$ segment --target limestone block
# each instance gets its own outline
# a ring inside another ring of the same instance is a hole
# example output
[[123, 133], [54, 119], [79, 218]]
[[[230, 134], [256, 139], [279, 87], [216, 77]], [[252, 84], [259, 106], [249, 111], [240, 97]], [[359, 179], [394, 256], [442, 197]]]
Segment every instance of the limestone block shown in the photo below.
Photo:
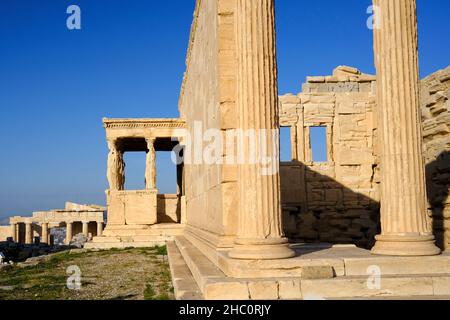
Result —
[[333, 71], [333, 76], [339, 77], [337, 76], [359, 75], [362, 73], [356, 68], [348, 66], [337, 66]]
[[408, 277], [398, 278], [382, 278], [380, 289], [372, 289], [368, 284], [367, 277], [362, 278], [348, 279], [317, 280], [301, 280], [301, 289], [304, 298], [310, 297], [333, 298], [369, 297], [375, 297], [422, 296], [433, 296], [433, 282], [431, 278], [427, 277], [420, 278], [416, 277], [406, 278]]
[[340, 189], [328, 189], [326, 190], [325, 191], [325, 200], [328, 201], [333, 202], [337, 202], [341, 201], [343, 196], [342, 194], [342, 190]]
[[433, 277], [433, 284], [434, 294], [437, 295], [449, 296], [450, 294], [450, 277]]
[[140, 224], [149, 225], [157, 223], [157, 190], [146, 190], [144, 191], [109, 191], [108, 212], [108, 224], [118, 225], [132, 224], [138, 225]]
[[370, 82], [366, 82], [368, 83], [360, 83], [359, 86], [359, 91], [362, 92], [372, 92], [372, 83]]
[[300, 285], [300, 280], [298, 279], [288, 279], [284, 280], [280, 280], [278, 281], [279, 291], [279, 299], [284, 300], [288, 300], [301, 299], [302, 297]]
[[340, 82], [336, 84], [334, 84], [329, 86], [329, 90], [328, 91], [339, 93], [348, 92], [359, 92], [359, 83], [357, 82]]
[[304, 97], [304, 95], [301, 95], [302, 99], [302, 103], [306, 104], [308, 102], [316, 104], [324, 103], [327, 104], [332, 104], [334, 105], [336, 101], [336, 96], [332, 93], [326, 93], [324, 94], [312, 94], [307, 97], [309, 98]]
[[248, 286], [251, 300], [278, 300], [279, 296], [278, 291], [278, 284], [275, 280], [273, 281], [249, 281]]
[[301, 103], [301, 98], [298, 96], [291, 94], [286, 94], [284, 95], [279, 97], [279, 100], [281, 104], [283, 106], [287, 104], [297, 105]]
[[371, 164], [375, 162], [375, 160], [371, 150], [362, 150], [352, 149], [342, 146], [337, 150], [337, 154], [336, 161], [343, 165], [348, 165], [346, 166], [365, 164]]
[[318, 266], [303, 266], [302, 269], [301, 278], [304, 279], [330, 279], [334, 277], [334, 271], [332, 266], [328, 266], [328, 265], [321, 266], [317, 265]]
[[318, 76], [312, 77], [314, 76], [309, 76], [306, 81], [309, 83], [324, 83], [325, 81], [325, 77], [323, 76]]
[[203, 293], [206, 300], [249, 300], [250, 298], [248, 286], [246, 281], [232, 281], [216, 280], [211, 280], [205, 285]]

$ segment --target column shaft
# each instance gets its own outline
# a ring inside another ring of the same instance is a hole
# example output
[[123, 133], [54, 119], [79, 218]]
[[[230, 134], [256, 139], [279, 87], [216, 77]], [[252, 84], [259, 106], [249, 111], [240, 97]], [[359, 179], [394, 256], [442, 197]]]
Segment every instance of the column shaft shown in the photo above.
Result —
[[426, 215], [426, 202], [424, 164], [422, 153], [422, 133], [419, 100], [418, 43], [416, 7], [416, 0], [391, 1], [383, 0], [374, 0], [380, 27], [374, 29], [375, 62], [377, 69], [379, 141], [380, 145], [382, 182], [381, 187], [381, 216], [382, 234], [378, 237], [373, 252], [377, 254], [394, 255], [432, 255], [440, 252], [434, 244], [434, 239]]
[[18, 243], [18, 236], [17, 238], [18, 233], [17, 231], [18, 225], [15, 223], [11, 223], [11, 230], [13, 241], [16, 243]]
[[33, 231], [32, 224], [27, 222], [26, 224], [25, 222], [25, 244], [32, 244], [33, 242]]
[[41, 243], [49, 243], [48, 240], [48, 223], [42, 223], [41, 228], [42, 228], [41, 233]]
[[102, 236], [103, 230], [103, 222], [97, 222], [97, 236]]
[[147, 143], [147, 150], [148, 148], [146, 159], [146, 169], [145, 173], [146, 189], [155, 189], [156, 187], [156, 153], [154, 145], [155, 139], [151, 138], [153, 139], [146, 139]]
[[88, 229], [88, 222], [82, 222], [82, 232], [84, 236], [88, 237], [89, 234]]
[[73, 223], [71, 222], [67, 222], [66, 225], [66, 237], [65, 241], [67, 245], [69, 245], [73, 237]]
[[20, 236], [20, 232], [21, 224], [19, 223], [17, 223], [16, 231], [15, 236], [17, 240], [15, 241], [18, 243], [22, 242], [21, 241]]
[[[238, 259], [279, 259], [292, 257], [296, 254], [288, 248], [287, 240], [283, 236], [281, 217], [279, 170], [279, 132], [277, 76], [275, 30], [275, 19], [274, 0], [238, 0], [236, 10], [236, 38], [238, 63], [237, 86], [237, 103], [239, 114], [239, 128], [245, 133], [255, 133], [256, 140], [241, 138], [239, 151], [244, 162], [239, 163], [238, 173], [239, 195], [240, 202], [239, 209], [238, 235], [234, 249], [230, 253], [230, 257]], [[269, 168], [258, 161], [263, 157], [270, 160]]]

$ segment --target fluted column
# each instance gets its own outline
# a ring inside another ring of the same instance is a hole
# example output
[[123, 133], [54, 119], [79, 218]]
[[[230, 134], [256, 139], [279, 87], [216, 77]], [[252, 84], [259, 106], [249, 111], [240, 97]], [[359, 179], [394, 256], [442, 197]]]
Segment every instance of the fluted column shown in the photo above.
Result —
[[73, 223], [71, 222], [66, 222], [66, 237], [65, 242], [68, 246], [72, 240], [73, 236]]
[[381, 188], [381, 216], [382, 234], [378, 236], [373, 253], [383, 255], [393, 255], [410, 256], [439, 254], [440, 250], [435, 245], [433, 236], [426, 215], [427, 209], [426, 202], [424, 164], [422, 153], [422, 139], [419, 98], [418, 45], [416, 6], [416, 0], [374, 0], [374, 5], [378, 7], [378, 28], [374, 29], [375, 64], [377, 68], [378, 107], [382, 181]]
[[[275, 29], [275, 19], [274, 0], [238, 0], [236, 10], [236, 38], [238, 63], [237, 84], [237, 105], [239, 113], [239, 128], [248, 133], [253, 130], [256, 135], [256, 140], [248, 139], [240, 139], [239, 151], [243, 160], [238, 166], [239, 204], [238, 234], [234, 249], [230, 252], [230, 257], [237, 259], [279, 259], [292, 257], [296, 254], [289, 249], [287, 239], [283, 237], [281, 218], [279, 167], [279, 134], [278, 101]], [[273, 170], [264, 170], [259, 161], [263, 155], [269, 161]]]
[[40, 242], [43, 243], [49, 243], [48, 238], [48, 223], [42, 223], [41, 226], [41, 237]]
[[145, 175], [146, 185], [146, 189], [155, 189], [156, 187], [156, 154], [154, 144], [156, 139], [152, 138], [148, 138], [150, 139], [146, 139], [147, 145], [147, 150], [148, 148], [146, 159], [146, 168]]
[[26, 221], [25, 224], [25, 244], [32, 244], [33, 242], [33, 232], [32, 223], [28, 221]]

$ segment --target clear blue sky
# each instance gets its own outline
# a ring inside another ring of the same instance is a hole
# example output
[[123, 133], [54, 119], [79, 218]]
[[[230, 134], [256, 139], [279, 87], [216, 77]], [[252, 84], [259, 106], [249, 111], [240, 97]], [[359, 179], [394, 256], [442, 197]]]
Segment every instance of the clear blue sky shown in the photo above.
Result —
[[[33, 211], [62, 207], [65, 201], [105, 204], [106, 172], [107, 149], [101, 119], [105, 117], [178, 117], [177, 105], [194, 5], [194, 0], [157, 1], [153, 0], [35, 0], [0, 1], [0, 115], [2, 122], [0, 129], [0, 219], [10, 215], [29, 215]], [[299, 91], [306, 76], [330, 74], [334, 67], [341, 64], [351, 65], [373, 74], [372, 32], [366, 28], [368, 0], [330, 1], [277, 0], [277, 21], [280, 94]], [[448, 18], [450, 4], [448, 0], [418, 0], [421, 72], [424, 76], [448, 65], [450, 48]], [[158, 156], [159, 186], [163, 192], [172, 191], [175, 185], [173, 169], [167, 156]], [[72, 4], [80, 5], [82, 12], [82, 31], [69, 31], [66, 27], [66, 8]], [[142, 182], [143, 156], [132, 155], [128, 157], [130, 187]]]

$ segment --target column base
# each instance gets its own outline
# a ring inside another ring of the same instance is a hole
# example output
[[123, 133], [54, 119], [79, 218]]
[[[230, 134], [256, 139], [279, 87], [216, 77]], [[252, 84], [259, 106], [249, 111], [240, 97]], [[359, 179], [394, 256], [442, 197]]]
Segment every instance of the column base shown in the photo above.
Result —
[[397, 234], [395, 235], [380, 235], [376, 237], [376, 243], [372, 250], [372, 254], [376, 255], [399, 256], [431, 256], [438, 255], [442, 252], [435, 244], [435, 239], [433, 235], [407, 235]]
[[284, 238], [275, 239], [236, 239], [234, 248], [229, 252], [229, 257], [233, 259], [248, 260], [272, 260], [292, 258], [296, 255], [295, 251], [291, 250], [289, 247], [288, 239]]

